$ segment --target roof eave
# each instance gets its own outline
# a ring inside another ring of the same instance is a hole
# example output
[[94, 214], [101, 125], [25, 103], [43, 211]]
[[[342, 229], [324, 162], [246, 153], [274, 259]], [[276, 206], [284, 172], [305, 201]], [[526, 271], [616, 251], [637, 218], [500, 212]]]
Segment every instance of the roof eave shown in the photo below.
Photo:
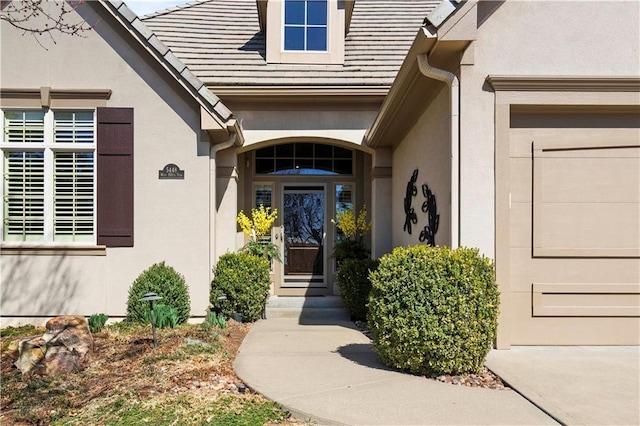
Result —
[[212, 88], [224, 102], [234, 108], [239, 104], [281, 104], [285, 103], [292, 104], [308, 103], [317, 104], [323, 103], [354, 104], [373, 104], [380, 105], [389, 90], [389, 86], [370, 86], [366, 87], [358, 86], [303, 86], [257, 85], [255, 86], [216, 86]]
[[364, 141], [367, 146], [374, 148], [381, 144], [383, 137], [395, 118], [401, 105], [410, 94], [410, 89], [413, 83], [420, 73], [418, 68], [416, 59], [419, 54], [429, 52], [436, 42], [437, 38], [436, 34], [432, 33], [426, 28], [422, 27], [418, 33], [401, 67], [393, 84], [383, 102], [374, 121], [365, 134]]
[[[373, 123], [364, 135], [364, 143], [371, 148], [395, 144], [404, 136], [390, 131], [397, 117], [402, 115], [414, 99], [424, 95], [413, 89], [421, 75], [417, 61], [418, 55], [432, 52], [440, 41], [466, 46], [475, 38], [475, 30], [469, 31], [466, 16], [473, 12], [478, 0], [442, 0], [437, 8], [428, 14], [422, 27], [418, 33], [398, 73], [396, 78]], [[408, 127], [414, 123], [409, 120], [405, 120]], [[461, 43], [456, 40], [469, 40]], [[458, 25], [463, 30], [458, 30]], [[415, 111], [411, 111], [414, 116]]]

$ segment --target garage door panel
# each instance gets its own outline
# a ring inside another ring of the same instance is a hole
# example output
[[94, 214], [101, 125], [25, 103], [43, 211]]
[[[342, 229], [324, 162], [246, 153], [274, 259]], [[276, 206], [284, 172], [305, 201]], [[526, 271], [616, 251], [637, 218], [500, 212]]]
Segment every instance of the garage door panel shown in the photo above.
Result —
[[534, 182], [533, 186], [534, 214], [533, 238], [535, 256], [621, 256], [640, 257], [640, 160], [640, 148], [636, 147], [583, 147], [569, 150], [549, 148], [545, 150], [534, 149]]
[[593, 283], [587, 284], [549, 284], [533, 283], [532, 288], [532, 316], [540, 317], [640, 317], [640, 284], [635, 283], [619, 284], [614, 285]]
[[[507, 268], [500, 276], [509, 283], [501, 285], [506, 299], [503, 317], [508, 319], [510, 345], [640, 345], [640, 131], [637, 117], [619, 116], [616, 107], [597, 106], [587, 110], [559, 106], [551, 113], [543, 106], [528, 105], [521, 111], [517, 105], [511, 105], [508, 158], [497, 158], [498, 167], [508, 166], [508, 170], [499, 170], [498, 176], [508, 176], [508, 185], [500, 184], [500, 208], [506, 208], [508, 199], [508, 239], [501, 231], [505, 228], [497, 222], [498, 266], [502, 259], [508, 259]], [[602, 114], [609, 114], [606, 127], [598, 128]]]
[[534, 141], [537, 149], [572, 149], [578, 147], [592, 147], [637, 146], [640, 139], [640, 129], [635, 128], [621, 129], [599, 129], [595, 128], [586, 130], [579, 128], [549, 129], [523, 129], [511, 129], [509, 134], [510, 140], [510, 158], [531, 158], [531, 146]]
[[615, 204], [585, 203], [574, 204], [570, 203], [554, 203], [535, 207], [534, 230], [534, 256], [578, 257], [640, 257], [640, 227], [638, 223], [640, 215], [638, 204], [621, 203]]
[[528, 158], [514, 158], [510, 159], [510, 183], [511, 203], [531, 203], [532, 197], [532, 187], [531, 183], [532, 171], [532, 162], [530, 153]]
[[640, 345], [640, 318], [632, 317], [536, 317], [532, 316], [532, 295], [530, 290], [528, 293], [515, 292], [510, 293], [509, 302], [510, 308], [508, 313], [512, 319], [511, 338], [511, 345]]
[[532, 146], [533, 140], [530, 133], [524, 130], [513, 130], [512, 128], [510, 135], [510, 143], [509, 156], [511, 160], [516, 159], [522, 159], [530, 161], [531, 159]]
[[577, 258], [545, 258], [531, 259], [531, 248], [511, 248], [509, 251], [510, 259], [509, 286], [512, 291], [530, 291], [532, 283], [569, 283], [586, 284], [590, 283], [607, 284], [615, 284], [636, 283], [640, 282], [640, 260], [621, 258], [595, 258], [591, 259]]
[[[611, 203], [629, 202], [638, 203], [640, 199], [640, 162], [637, 154], [640, 150], [636, 148], [622, 148], [601, 150], [602, 157], [588, 157], [584, 154], [595, 154], [595, 151], [581, 151], [563, 152], [563, 157], [551, 156], [559, 152], [537, 152], [534, 159], [536, 179], [534, 185], [541, 185], [547, 190], [542, 193], [542, 202], [588, 202]], [[604, 156], [604, 154], [627, 154], [625, 158]]]
[[532, 203], [512, 203], [511, 206], [512, 221], [511, 226], [511, 231], [509, 236], [510, 240], [510, 247], [515, 248], [523, 248], [530, 252], [530, 248], [532, 243]]

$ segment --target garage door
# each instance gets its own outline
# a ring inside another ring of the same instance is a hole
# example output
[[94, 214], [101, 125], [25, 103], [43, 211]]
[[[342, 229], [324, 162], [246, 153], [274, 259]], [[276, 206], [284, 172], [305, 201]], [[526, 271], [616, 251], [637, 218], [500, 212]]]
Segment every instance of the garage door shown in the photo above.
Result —
[[640, 133], [637, 116], [609, 114], [529, 114], [511, 116], [509, 167], [509, 299], [508, 311], [512, 345], [593, 345], [640, 344]]

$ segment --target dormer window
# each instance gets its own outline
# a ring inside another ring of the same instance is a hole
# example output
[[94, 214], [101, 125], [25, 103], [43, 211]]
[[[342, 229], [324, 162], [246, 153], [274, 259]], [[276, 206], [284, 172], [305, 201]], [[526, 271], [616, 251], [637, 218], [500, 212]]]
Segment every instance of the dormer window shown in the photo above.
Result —
[[352, 10], [353, 0], [256, 0], [262, 29], [266, 32], [266, 61], [271, 64], [301, 64], [340, 65], [344, 64], [345, 25], [347, 19], [346, 9]]
[[327, 51], [328, 21], [328, 13], [327, 0], [285, 0], [284, 7], [284, 51], [316, 51], [323, 52]]

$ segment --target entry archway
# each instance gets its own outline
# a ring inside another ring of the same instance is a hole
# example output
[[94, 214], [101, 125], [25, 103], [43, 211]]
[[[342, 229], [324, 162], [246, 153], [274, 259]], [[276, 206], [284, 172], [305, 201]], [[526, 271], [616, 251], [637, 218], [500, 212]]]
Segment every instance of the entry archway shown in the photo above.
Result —
[[239, 203], [241, 209], [247, 211], [261, 204], [278, 210], [278, 218], [274, 224], [270, 238], [281, 250], [282, 263], [274, 262], [272, 268], [273, 294], [283, 296], [333, 295], [337, 293], [335, 260], [330, 256], [335, 243], [340, 237], [331, 221], [339, 210], [353, 207], [357, 209], [370, 202], [370, 155], [361, 151], [351, 144], [337, 143], [327, 141], [289, 140], [284, 142], [258, 145], [255, 149], [242, 153], [244, 169], [243, 196]]

